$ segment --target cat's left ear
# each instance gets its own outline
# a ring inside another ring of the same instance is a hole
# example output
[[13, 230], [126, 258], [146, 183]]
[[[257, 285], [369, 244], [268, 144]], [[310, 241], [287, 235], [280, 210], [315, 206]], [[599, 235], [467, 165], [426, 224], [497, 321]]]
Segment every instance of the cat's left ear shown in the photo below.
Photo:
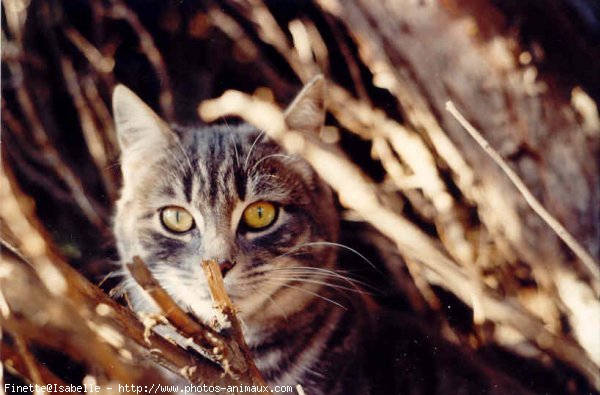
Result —
[[284, 114], [286, 123], [289, 129], [315, 134], [319, 133], [324, 123], [326, 114], [325, 109], [325, 80], [323, 76], [319, 74], [310, 81], [299, 93], [286, 110]]
[[114, 90], [112, 99], [113, 111], [119, 144], [122, 152], [125, 157], [131, 152], [137, 152], [147, 154], [151, 151], [159, 151], [167, 146], [176, 138], [166, 123], [147, 105], [134, 93], [124, 85], [118, 84]]

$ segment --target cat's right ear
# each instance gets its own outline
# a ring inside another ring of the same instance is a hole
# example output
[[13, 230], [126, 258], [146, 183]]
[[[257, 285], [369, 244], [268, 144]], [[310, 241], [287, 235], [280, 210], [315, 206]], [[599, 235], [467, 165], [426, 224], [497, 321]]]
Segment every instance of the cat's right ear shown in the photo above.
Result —
[[309, 82], [304, 87], [285, 111], [284, 115], [286, 124], [289, 129], [316, 135], [320, 132], [325, 120], [325, 80], [323, 75], [317, 75]]
[[168, 146], [176, 137], [170, 130], [167, 124], [147, 105], [134, 93], [130, 89], [120, 84], [114, 89], [112, 99], [113, 112], [119, 144], [124, 158], [135, 152], [141, 154], [145, 154], [160, 151]]

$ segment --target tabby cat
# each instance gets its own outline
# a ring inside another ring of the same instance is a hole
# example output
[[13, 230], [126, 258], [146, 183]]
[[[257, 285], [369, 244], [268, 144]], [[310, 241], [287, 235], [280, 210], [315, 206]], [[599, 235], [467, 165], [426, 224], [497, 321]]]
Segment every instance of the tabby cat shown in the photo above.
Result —
[[[186, 128], [170, 127], [133, 93], [120, 85], [113, 94], [113, 109], [122, 155], [123, 188], [117, 206], [114, 229], [122, 262], [130, 262], [136, 254], [144, 260], [160, 284], [182, 308], [207, 323], [214, 317], [210, 296], [201, 266], [203, 259], [216, 259], [222, 269], [225, 285], [243, 320], [245, 338], [252, 350], [258, 367], [270, 385], [301, 385], [310, 395], [368, 393], [368, 382], [361, 375], [361, 338], [368, 333], [364, 295], [354, 289], [354, 284], [337, 271], [336, 241], [338, 237], [339, 221], [331, 191], [303, 158], [287, 154], [262, 132], [247, 124]], [[319, 76], [303, 89], [285, 113], [289, 129], [317, 134], [324, 121], [324, 82]], [[131, 278], [126, 278], [123, 285], [136, 311], [152, 311], [152, 303]]]
[[[114, 230], [122, 263], [129, 262], [137, 255], [142, 257], [160, 284], [184, 310], [209, 324], [215, 316], [201, 264], [202, 260], [213, 259], [219, 262], [227, 291], [238, 308], [244, 325], [244, 335], [260, 370], [270, 385], [301, 385], [308, 395], [397, 394], [529, 394], [519, 384], [499, 375], [491, 383], [485, 367], [473, 356], [444, 341], [430, 328], [425, 328], [406, 314], [379, 307], [346, 274], [338, 247], [350, 248], [337, 243], [340, 231], [340, 223], [332, 192], [304, 159], [285, 152], [262, 132], [246, 124], [184, 128], [168, 125], [127, 88], [120, 86], [113, 93], [113, 107], [122, 157], [123, 185], [117, 207]], [[325, 121], [323, 77], [317, 77], [302, 90], [285, 113], [288, 127], [315, 137]], [[154, 304], [123, 269], [125, 279], [122, 285], [136, 311], [152, 312]], [[158, 332], [182, 341], [175, 333], [163, 327]]]

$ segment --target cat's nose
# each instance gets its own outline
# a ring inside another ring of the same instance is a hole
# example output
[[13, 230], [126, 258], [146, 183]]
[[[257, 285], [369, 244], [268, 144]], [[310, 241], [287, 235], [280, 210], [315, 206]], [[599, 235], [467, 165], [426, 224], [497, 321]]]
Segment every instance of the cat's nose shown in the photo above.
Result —
[[234, 267], [235, 263], [229, 260], [217, 260], [218, 265], [220, 269], [223, 279], [229, 271]]

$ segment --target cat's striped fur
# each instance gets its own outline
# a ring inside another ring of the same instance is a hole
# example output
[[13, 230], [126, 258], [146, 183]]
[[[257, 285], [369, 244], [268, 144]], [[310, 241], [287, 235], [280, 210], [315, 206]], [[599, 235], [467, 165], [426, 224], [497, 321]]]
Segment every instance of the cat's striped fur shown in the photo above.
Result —
[[[338, 272], [336, 245], [339, 222], [331, 191], [303, 159], [287, 154], [264, 134], [248, 125], [189, 128], [170, 128], [131, 92], [121, 86], [115, 93], [113, 105], [122, 154], [123, 187], [117, 209], [114, 229], [122, 262], [129, 262], [135, 254], [141, 256], [161, 285], [185, 310], [208, 322], [214, 317], [212, 305], [200, 263], [204, 259], [228, 260], [236, 263], [225, 277], [225, 285], [235, 304], [239, 307], [246, 339], [253, 351], [258, 366], [270, 384], [292, 385], [301, 384], [310, 395], [368, 393], [366, 381], [360, 377], [363, 347], [360, 340], [369, 333], [364, 296], [354, 288], [355, 284]], [[322, 80], [318, 79], [302, 91], [286, 113], [289, 128], [316, 134], [324, 119]], [[239, 226], [241, 213], [247, 205], [259, 200], [273, 202], [281, 209], [274, 225], [258, 233], [247, 232]], [[179, 235], [166, 231], [159, 218], [160, 209], [167, 206], [183, 207], [194, 217], [195, 229]], [[123, 283], [136, 310], [152, 310], [152, 304], [128, 276]]]

